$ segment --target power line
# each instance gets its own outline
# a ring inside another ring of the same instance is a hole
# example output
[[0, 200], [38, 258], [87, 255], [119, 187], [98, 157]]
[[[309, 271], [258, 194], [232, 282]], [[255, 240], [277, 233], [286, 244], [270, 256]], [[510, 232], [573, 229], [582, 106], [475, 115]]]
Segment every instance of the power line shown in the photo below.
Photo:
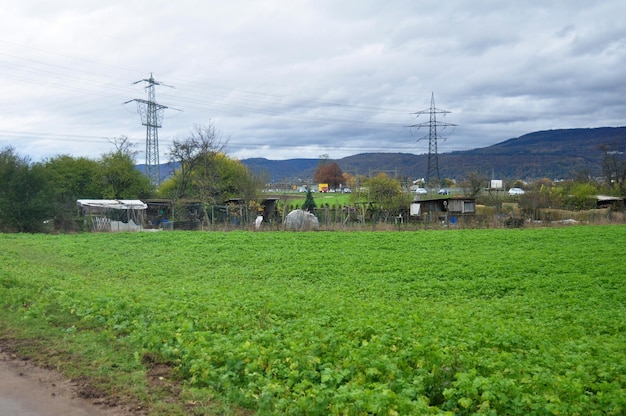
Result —
[[427, 138], [429, 143], [428, 152], [428, 162], [427, 173], [425, 177], [427, 184], [435, 176], [439, 185], [441, 180], [438, 157], [437, 140], [441, 139], [445, 140], [445, 138], [439, 137], [437, 133], [437, 127], [442, 127], [457, 126], [454, 124], [441, 122], [436, 119], [436, 114], [445, 114], [450, 113], [450, 111], [438, 109], [435, 106], [434, 92], [432, 92], [431, 99], [431, 104], [429, 109], [424, 110], [413, 113], [418, 116], [424, 114], [429, 114], [429, 121], [408, 126], [411, 128], [416, 128], [429, 127], [429, 135], [417, 140], [419, 141]]
[[[240, 113], [246, 113], [242, 117], [254, 113], [282, 119], [317, 124], [327, 129], [333, 126], [358, 126], [359, 131], [396, 129], [403, 124], [400, 120], [393, 122], [397, 114], [406, 114], [406, 110], [391, 107], [382, 107], [344, 102], [337, 100], [321, 100], [297, 94], [284, 95], [274, 94], [252, 89], [238, 89], [215, 85], [210, 81], [198, 88], [197, 84], [185, 90], [176, 89], [174, 94], [168, 94], [189, 109], [204, 113], [218, 111], [217, 116], [237, 117]], [[59, 110], [69, 109], [73, 112], [79, 108], [97, 115], [103, 113], [101, 108], [91, 106], [87, 101], [98, 97], [117, 98], [123, 101], [122, 97], [128, 93], [120, 83], [101, 82], [102, 76], [98, 75], [104, 68], [110, 73], [110, 68], [129, 69], [102, 64], [100, 68], [86, 69], [79, 63], [83, 62], [99, 64], [94, 61], [50, 52], [42, 49], [28, 48], [36, 51], [72, 60], [71, 65], [67, 62], [59, 64], [48, 62], [45, 57], [31, 58], [18, 54], [0, 53], [0, 66], [5, 68], [0, 77], [43, 86], [49, 88], [66, 90], [78, 95], [85, 95], [80, 99], [59, 94], [51, 95], [55, 102], [54, 109]], [[160, 105], [149, 97], [144, 100], [136, 99], [137, 109], [142, 119], [142, 125], [146, 126], [146, 162], [159, 166], [153, 159], [158, 158], [158, 130], [161, 126], [163, 111], [169, 107]], [[157, 123], [148, 122], [147, 116], [151, 114], [156, 115]], [[63, 134], [56, 140], [79, 140]], [[151, 128], [147, 124], [155, 125], [152, 136], [147, 131]], [[46, 135], [40, 133], [35, 133], [40, 138]], [[87, 138], [91, 135], [87, 134], [78, 137]], [[152, 113], [150, 103], [155, 103]], [[135, 83], [147, 82], [150, 80], [142, 80]], [[28, 46], [12, 44], [24, 48]], [[164, 85], [156, 81], [154, 85]], [[46, 137], [54, 137], [53, 132]]]
[[161, 179], [160, 170], [158, 135], [158, 128], [162, 127], [163, 111], [169, 107], [157, 103], [155, 99], [155, 85], [161, 85], [175, 88], [172, 86], [163, 84], [155, 80], [151, 73], [150, 78], [137, 81], [132, 84], [137, 84], [143, 82], [147, 84], [146, 88], [148, 96], [148, 100], [140, 99], [127, 100], [124, 104], [134, 101], [137, 103], [137, 109], [142, 121], [142, 125], [146, 126], [146, 149], [145, 158], [147, 174], [153, 186], [158, 187]]
[[[104, 84], [89, 79], [94, 73], [55, 64], [5, 53], [0, 53], [2, 56], [37, 65], [38, 66], [26, 66], [0, 61], [0, 65], [16, 71], [14, 76], [6, 72], [1, 75], [6, 78], [42, 85], [75, 91], [93, 93], [93, 90], [76, 87], [76, 80], [83, 84], [95, 87], [116, 88], [115, 84]], [[231, 102], [257, 103], [261, 106], [267, 105], [279, 108], [272, 110], [283, 114], [279, 107], [285, 107], [291, 110], [298, 109], [308, 109], [331, 108], [349, 112], [396, 113], [405, 113], [402, 109], [318, 100], [308, 97], [297, 97], [296, 101], [289, 96], [284, 96], [246, 90], [237, 90], [221, 87], [209, 87], [208, 89], [221, 90], [221, 93], [209, 94], [213, 97], [220, 96]], [[204, 99], [188, 98], [198, 93], [202, 97], [209, 95], [207, 89], [201, 91], [197, 87], [193, 90], [186, 91], [186, 96], [181, 97], [176, 96], [177, 100], [188, 100], [202, 106], [215, 105], [215, 101], [208, 101]], [[254, 106], [247, 105], [246, 107], [230, 104], [221, 105], [226, 108], [247, 110], [251, 109], [261, 112], [266, 111]], [[23, 77], [24, 71], [40, 76], [34, 77]], [[64, 55], [58, 55], [71, 59], [79, 59]], [[104, 96], [112, 96], [107, 93], [99, 93]], [[235, 92], [237, 96], [232, 97], [231, 92]]]

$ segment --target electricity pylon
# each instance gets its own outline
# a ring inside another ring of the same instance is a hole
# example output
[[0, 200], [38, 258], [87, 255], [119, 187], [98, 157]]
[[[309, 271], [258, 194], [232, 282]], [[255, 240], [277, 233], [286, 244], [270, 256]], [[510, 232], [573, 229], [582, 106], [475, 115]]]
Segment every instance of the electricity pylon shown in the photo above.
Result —
[[163, 116], [164, 110], [169, 107], [159, 104], [155, 100], [155, 85], [161, 85], [173, 88], [173, 86], [167, 85], [156, 81], [151, 73], [150, 78], [137, 81], [132, 84], [134, 85], [143, 82], [147, 84], [145, 88], [147, 91], [148, 99], [135, 99], [127, 101], [124, 104], [134, 101], [137, 103], [137, 110], [141, 118], [142, 125], [146, 126], [146, 148], [145, 153], [146, 171], [152, 185], [158, 188], [161, 179], [160, 170], [158, 134], [158, 130], [162, 125]]
[[437, 144], [438, 139], [446, 140], [447, 138], [439, 137], [437, 133], [437, 127], [452, 127], [457, 126], [454, 124], [441, 122], [436, 119], [436, 114], [446, 114], [451, 112], [449, 111], [435, 108], [434, 91], [431, 97], [431, 104], [429, 109], [420, 111], [413, 113], [417, 116], [424, 114], [429, 114], [430, 120], [426, 122], [411, 125], [406, 127], [415, 128], [429, 127], [429, 134], [419, 139], [417, 141], [428, 139], [429, 144], [428, 155], [428, 164], [426, 178], [425, 176], [426, 183], [430, 183], [431, 179], [436, 178], [439, 185], [441, 181], [439, 166]]

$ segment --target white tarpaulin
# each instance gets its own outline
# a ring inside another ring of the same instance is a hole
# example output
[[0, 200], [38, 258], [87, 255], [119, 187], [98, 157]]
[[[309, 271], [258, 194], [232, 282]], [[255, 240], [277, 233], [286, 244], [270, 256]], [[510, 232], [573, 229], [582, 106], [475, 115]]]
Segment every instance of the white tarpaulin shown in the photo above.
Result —
[[284, 223], [287, 230], [296, 230], [300, 231], [305, 230], [313, 230], [319, 228], [319, 221], [317, 217], [313, 214], [309, 212], [299, 209], [292, 211], [285, 217]]

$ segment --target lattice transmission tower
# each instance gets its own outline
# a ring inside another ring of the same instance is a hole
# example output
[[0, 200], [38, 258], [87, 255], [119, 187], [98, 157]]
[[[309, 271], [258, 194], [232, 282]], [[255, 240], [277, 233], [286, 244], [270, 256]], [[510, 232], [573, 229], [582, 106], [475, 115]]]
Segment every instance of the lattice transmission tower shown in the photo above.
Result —
[[450, 111], [439, 109], [435, 107], [434, 91], [431, 96], [431, 104], [429, 109], [424, 110], [413, 113], [417, 116], [425, 114], [429, 114], [429, 121], [421, 123], [414, 124], [406, 127], [415, 128], [429, 127], [429, 134], [417, 140], [419, 141], [428, 139], [428, 162], [427, 173], [425, 177], [426, 183], [430, 183], [431, 179], [436, 179], [438, 184], [441, 184], [441, 180], [438, 157], [438, 149], [437, 145], [438, 139], [446, 140], [446, 138], [438, 136], [437, 127], [455, 127], [457, 124], [454, 124], [437, 121], [437, 114], [445, 114], [450, 113]]
[[146, 126], [146, 148], [145, 153], [146, 171], [152, 185], [156, 187], [160, 186], [161, 177], [160, 170], [158, 134], [158, 129], [162, 127], [163, 113], [169, 107], [157, 103], [155, 99], [155, 86], [160, 85], [174, 88], [173, 86], [164, 84], [155, 80], [151, 72], [150, 78], [137, 81], [132, 84], [134, 85], [143, 82], [147, 83], [145, 87], [149, 99], [133, 99], [123, 103], [126, 104], [135, 101], [137, 104], [137, 110], [141, 118], [142, 125]]

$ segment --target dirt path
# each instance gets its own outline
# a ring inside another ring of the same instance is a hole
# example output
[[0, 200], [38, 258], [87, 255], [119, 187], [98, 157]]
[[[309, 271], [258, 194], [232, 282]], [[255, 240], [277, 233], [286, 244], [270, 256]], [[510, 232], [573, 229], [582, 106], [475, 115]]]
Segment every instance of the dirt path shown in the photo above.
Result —
[[80, 382], [68, 380], [53, 371], [40, 368], [27, 361], [22, 360], [8, 351], [0, 349], [0, 416], [125, 416], [142, 414], [136, 410], [108, 402], [102, 398], [91, 398]]

